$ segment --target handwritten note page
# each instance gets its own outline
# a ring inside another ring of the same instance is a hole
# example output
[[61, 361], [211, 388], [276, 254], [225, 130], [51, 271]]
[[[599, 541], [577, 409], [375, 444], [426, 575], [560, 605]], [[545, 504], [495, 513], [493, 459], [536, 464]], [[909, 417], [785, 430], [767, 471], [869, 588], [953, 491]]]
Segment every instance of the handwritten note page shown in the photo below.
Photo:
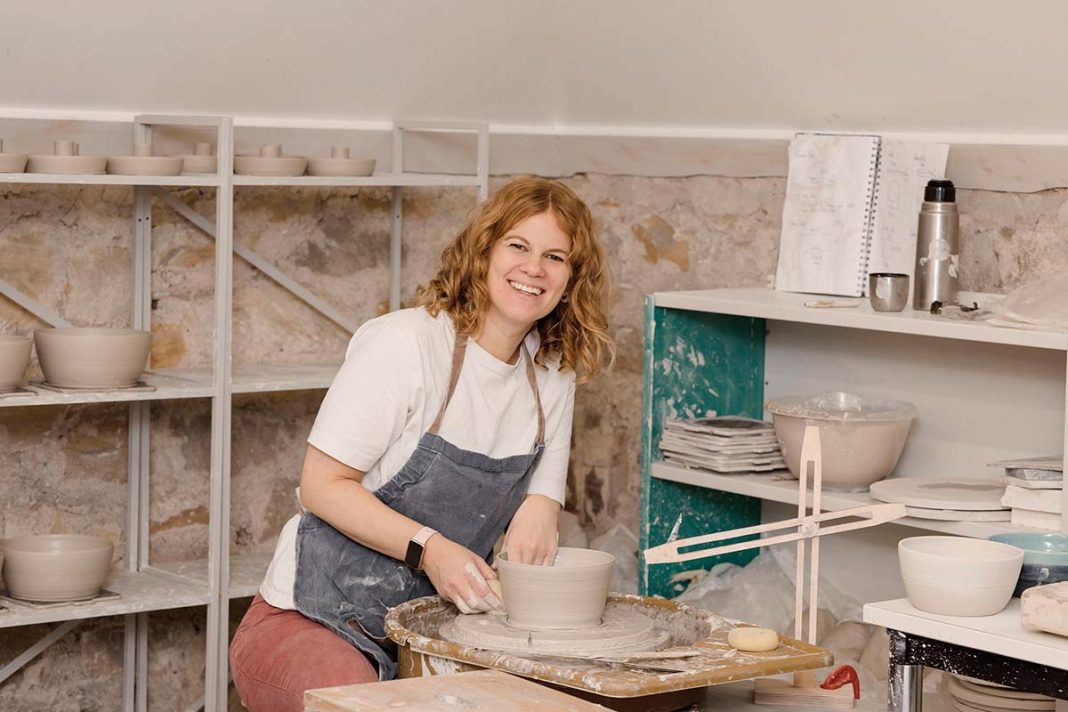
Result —
[[868, 272], [892, 272], [909, 274], [911, 279], [914, 271], [917, 240], [918, 214], [922, 205], [924, 189], [929, 180], [944, 178], [949, 149], [948, 144], [908, 142], [883, 139], [881, 146], [876, 184], [871, 244], [868, 265]]
[[877, 136], [798, 134], [791, 142], [789, 150], [789, 169], [783, 213], [783, 222], [775, 286], [779, 290], [853, 296], [863, 296], [870, 224], [870, 212], [875, 171], [880, 140]]

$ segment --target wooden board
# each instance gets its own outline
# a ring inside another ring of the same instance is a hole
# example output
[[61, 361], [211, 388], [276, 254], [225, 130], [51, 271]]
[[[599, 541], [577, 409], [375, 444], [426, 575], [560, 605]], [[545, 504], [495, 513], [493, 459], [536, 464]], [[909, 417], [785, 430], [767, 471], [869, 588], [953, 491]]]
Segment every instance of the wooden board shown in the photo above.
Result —
[[605, 708], [503, 672], [487, 670], [450, 675], [402, 679], [392, 681], [308, 690], [305, 694], [305, 712], [457, 712], [543, 712], [547, 710], [558, 712], [604, 712]]

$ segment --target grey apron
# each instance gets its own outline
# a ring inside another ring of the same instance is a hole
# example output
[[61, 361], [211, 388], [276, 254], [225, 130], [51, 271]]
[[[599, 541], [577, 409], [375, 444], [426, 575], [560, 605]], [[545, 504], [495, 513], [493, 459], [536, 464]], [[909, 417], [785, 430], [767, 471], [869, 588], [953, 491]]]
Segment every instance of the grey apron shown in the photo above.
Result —
[[[521, 346], [528, 380], [534, 394], [538, 419], [537, 438], [529, 453], [499, 459], [457, 448], [437, 434], [462, 369], [468, 337], [456, 336], [448, 392], [430, 429], [422, 436], [413, 454], [396, 475], [374, 492], [384, 504], [419, 523], [433, 528], [487, 560], [497, 539], [502, 534], [526, 495], [529, 480], [544, 448], [544, 418], [532, 360], [525, 346]], [[300, 613], [328, 627], [363, 652], [377, 665], [381, 681], [396, 677], [395, 644], [384, 634], [384, 617], [390, 608], [416, 598], [436, 593], [428, 577], [399, 561], [355, 542], [312, 513], [304, 513], [299, 523], [296, 544], [295, 606]]]

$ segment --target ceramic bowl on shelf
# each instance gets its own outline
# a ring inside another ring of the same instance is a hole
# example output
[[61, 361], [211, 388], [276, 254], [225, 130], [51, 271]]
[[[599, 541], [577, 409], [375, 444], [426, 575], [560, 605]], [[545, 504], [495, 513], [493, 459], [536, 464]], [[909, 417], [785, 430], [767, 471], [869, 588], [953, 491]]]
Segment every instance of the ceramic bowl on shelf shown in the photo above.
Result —
[[24, 171], [29, 157], [25, 154], [12, 154], [3, 152], [3, 141], [0, 139], [0, 173], [20, 173]]
[[372, 176], [376, 165], [375, 159], [351, 158], [348, 148], [333, 146], [331, 152], [331, 158], [308, 158], [307, 174], [314, 176], [345, 177]]
[[769, 400], [765, 407], [772, 414], [775, 433], [788, 468], [797, 477], [799, 473], [802, 441], [806, 425], [817, 425], [820, 431], [822, 459], [822, 483], [824, 487], [862, 489], [890, 474], [896, 465], [904, 447], [912, 421], [918, 411], [913, 404], [901, 401], [863, 397], [843, 392], [831, 392], [822, 394], [785, 396]]
[[1003, 609], [1010, 599], [1020, 573], [1024, 552], [1015, 546], [988, 540], [948, 536], [922, 536], [900, 539], [898, 546], [899, 564], [908, 599], [913, 606], [925, 612], [950, 616], [984, 616], [996, 614]]
[[33, 340], [30, 336], [10, 335], [0, 335], [0, 392], [9, 392], [15, 390], [22, 381], [29, 363]]
[[988, 537], [993, 541], [1011, 545], [1023, 550], [1024, 554], [1021, 572], [1013, 593], [1013, 597], [1019, 597], [1023, 591], [1034, 586], [1068, 581], [1068, 535], [1057, 533], [1021, 533], [998, 534]]
[[80, 148], [78, 143], [70, 140], [54, 140], [53, 145], [53, 155], [37, 154], [29, 155], [26, 167], [26, 172], [35, 173], [69, 175], [88, 175], [105, 174], [107, 162], [106, 156], [87, 156], [79, 155]]
[[607, 600], [616, 558], [610, 553], [588, 549], [561, 547], [557, 551], [553, 566], [544, 566], [509, 562], [504, 554], [498, 557], [497, 568], [509, 625], [528, 630], [550, 630], [591, 628], [600, 625]]
[[213, 174], [217, 173], [217, 160], [215, 154], [214, 147], [211, 143], [201, 142], [197, 142], [194, 147], [194, 154], [180, 156], [183, 160], [182, 173], [188, 175]]
[[12, 597], [31, 601], [52, 602], [84, 600], [98, 595], [106, 580], [112, 559], [113, 543], [100, 537], [80, 535], [26, 535], [0, 540], [0, 550], [4, 555], [3, 578], [8, 592]]
[[145, 368], [151, 344], [151, 332], [120, 328], [88, 328], [66, 327], [36, 330], [34, 336], [39, 360], [47, 382], [54, 386], [74, 388], [116, 388], [135, 386]]
[[260, 147], [259, 154], [255, 156], [245, 155], [238, 155], [234, 157], [234, 174], [271, 177], [291, 177], [303, 175], [307, 166], [308, 160], [304, 157], [282, 155], [281, 146], [276, 144], [265, 144]]

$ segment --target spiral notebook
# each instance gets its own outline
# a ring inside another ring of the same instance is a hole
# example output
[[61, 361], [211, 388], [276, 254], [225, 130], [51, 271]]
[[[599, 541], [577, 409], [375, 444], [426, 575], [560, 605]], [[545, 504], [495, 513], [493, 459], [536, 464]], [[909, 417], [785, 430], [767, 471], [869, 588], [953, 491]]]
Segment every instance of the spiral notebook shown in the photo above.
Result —
[[924, 187], [929, 179], [944, 177], [949, 145], [884, 140], [875, 135], [807, 134], [798, 134], [790, 143], [788, 176], [775, 287], [779, 290], [859, 297], [866, 295], [868, 273], [875, 271], [912, 273], [915, 256], [916, 230]]

